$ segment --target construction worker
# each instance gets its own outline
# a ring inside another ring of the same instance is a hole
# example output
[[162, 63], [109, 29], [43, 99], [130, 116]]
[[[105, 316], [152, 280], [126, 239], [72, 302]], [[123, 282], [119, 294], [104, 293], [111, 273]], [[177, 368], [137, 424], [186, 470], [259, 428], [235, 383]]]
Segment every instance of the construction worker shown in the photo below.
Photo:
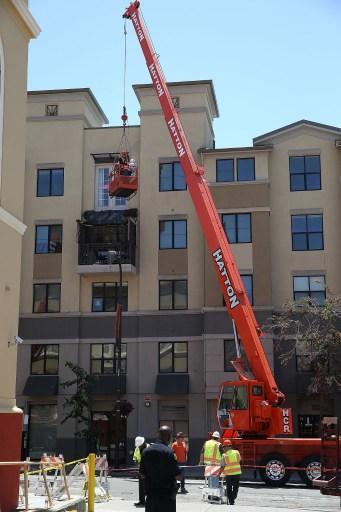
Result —
[[181, 470], [180, 491], [183, 494], [187, 494], [188, 492], [185, 487], [185, 476], [184, 465], [186, 465], [187, 461], [188, 452], [188, 448], [184, 440], [184, 432], [178, 432], [176, 436], [176, 441], [174, 441], [171, 447], [174, 454], [176, 458]]
[[200, 460], [199, 464], [203, 464], [206, 466], [205, 471], [205, 476], [208, 477], [208, 487], [214, 489], [219, 488], [219, 478], [221, 458], [220, 447], [221, 446], [220, 439], [220, 435], [218, 431], [212, 432], [212, 437], [205, 442], [201, 451]]
[[[135, 439], [135, 448], [133, 456], [133, 460], [139, 467], [141, 462], [142, 454], [145, 448], [149, 446], [146, 442], [144, 437], [138, 435]], [[145, 507], [145, 487], [144, 480], [139, 473], [138, 479], [139, 477], [139, 501], [134, 504], [137, 507]]]
[[241, 474], [241, 464], [240, 466], [241, 457], [239, 451], [233, 448], [231, 441], [228, 439], [223, 439], [223, 453], [221, 462], [221, 466], [220, 475], [224, 477], [226, 482], [227, 495], [228, 505], [234, 505], [238, 493], [240, 476]]

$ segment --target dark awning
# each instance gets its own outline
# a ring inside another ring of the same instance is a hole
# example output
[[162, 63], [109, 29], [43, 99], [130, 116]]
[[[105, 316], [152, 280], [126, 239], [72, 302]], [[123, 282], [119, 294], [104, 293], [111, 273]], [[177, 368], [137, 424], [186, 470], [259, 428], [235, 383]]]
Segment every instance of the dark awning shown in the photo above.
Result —
[[92, 154], [93, 157], [96, 164], [103, 163], [110, 163], [117, 162], [119, 158], [120, 154], [120, 153], [115, 152], [111, 153], [110, 152], [108, 153], [102, 153]]
[[156, 388], [155, 393], [165, 395], [182, 394], [189, 394], [189, 374], [158, 374], [156, 381]]
[[[118, 389], [118, 376], [114, 375], [101, 375], [93, 377], [93, 381], [91, 385], [90, 390], [91, 395], [110, 395], [112, 396], [116, 394]], [[121, 375], [121, 394], [126, 394], [126, 375]]]
[[108, 210], [98, 211], [90, 210], [83, 213], [82, 223], [92, 225], [106, 225], [123, 224], [127, 223], [128, 217], [137, 218], [137, 209], [135, 208], [133, 209], [121, 210]]
[[41, 396], [58, 395], [58, 384], [59, 380], [58, 376], [42, 375], [35, 375], [33, 376], [29, 376], [24, 387], [23, 395], [32, 396]]

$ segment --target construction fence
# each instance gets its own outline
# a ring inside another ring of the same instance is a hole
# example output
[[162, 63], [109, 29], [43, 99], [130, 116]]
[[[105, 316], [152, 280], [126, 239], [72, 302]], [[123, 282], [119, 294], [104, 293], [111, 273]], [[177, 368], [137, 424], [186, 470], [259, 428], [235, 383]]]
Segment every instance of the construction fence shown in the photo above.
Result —
[[[95, 501], [99, 502], [110, 500], [110, 496], [108, 478], [109, 468], [106, 456], [98, 456], [94, 457], [94, 477], [93, 488], [89, 487], [90, 476], [89, 465], [89, 457], [72, 461], [65, 463], [63, 455], [55, 456], [49, 456], [45, 454], [41, 458], [40, 462], [27, 461], [17, 464], [22, 466], [20, 477], [19, 496], [19, 506], [24, 506], [25, 511], [31, 508], [30, 501], [39, 497], [44, 508], [49, 508], [53, 506], [58, 502], [69, 500], [78, 497], [88, 499], [92, 494]], [[39, 469], [31, 469], [37, 465]]]

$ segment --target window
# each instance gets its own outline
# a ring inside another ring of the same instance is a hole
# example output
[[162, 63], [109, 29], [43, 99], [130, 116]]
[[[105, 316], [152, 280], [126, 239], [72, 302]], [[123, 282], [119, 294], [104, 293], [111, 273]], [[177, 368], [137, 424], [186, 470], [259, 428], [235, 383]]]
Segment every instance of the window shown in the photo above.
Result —
[[251, 213], [246, 213], [244, 214], [222, 214], [222, 220], [224, 229], [230, 243], [234, 244], [237, 243], [249, 243], [252, 241], [251, 236]]
[[[106, 344], [91, 344], [91, 360], [90, 364], [91, 370], [91, 374], [96, 375], [117, 374], [118, 352], [115, 343], [108, 343]], [[121, 343], [121, 373], [127, 374], [127, 347], [125, 343]]]
[[164, 249], [187, 248], [187, 220], [166, 220], [159, 222], [159, 248]]
[[321, 415], [298, 415], [298, 435], [303, 438], [320, 437], [320, 429]]
[[160, 164], [159, 171], [159, 191], [173, 191], [186, 190], [186, 183], [184, 173], [180, 163], [178, 162], [173, 162], [169, 163]]
[[34, 284], [33, 287], [33, 313], [56, 313], [60, 311], [60, 305], [61, 285], [58, 283], [46, 283], [42, 284]]
[[123, 197], [117, 197], [109, 198], [109, 179], [111, 167], [107, 166], [105, 167], [97, 167], [96, 172], [96, 192], [95, 205], [96, 209], [125, 209], [127, 204], [127, 198]]
[[[253, 276], [250, 274], [242, 274], [241, 277], [242, 280], [251, 305], [253, 305]], [[222, 300], [222, 305], [225, 306], [225, 300], [223, 295]]]
[[296, 352], [296, 371], [300, 373], [305, 372], [311, 372], [311, 361], [309, 356], [305, 354], [297, 354]]
[[60, 253], [62, 250], [62, 225], [36, 225], [35, 248], [35, 254], [46, 253]]
[[310, 155], [308, 156], [290, 156], [289, 159], [290, 185], [290, 191], [316, 190], [321, 190], [321, 176], [320, 155]]
[[234, 159], [219, 159], [217, 160], [216, 161], [216, 181], [219, 182], [233, 182], [234, 180]]
[[238, 158], [237, 161], [237, 181], [254, 181], [255, 179], [255, 159], [253, 158]]
[[187, 280], [159, 280], [159, 310], [172, 310], [187, 309]]
[[188, 353], [187, 342], [177, 342], [173, 343], [163, 342], [159, 342], [159, 373], [187, 373], [188, 369]]
[[31, 375], [54, 375], [58, 374], [59, 362], [59, 345], [53, 344], [55, 345], [34, 344], [36, 345], [31, 345]]
[[229, 340], [224, 340], [224, 372], [234, 372], [235, 370], [230, 361], [236, 359], [237, 356], [236, 351], [235, 340], [233, 339], [227, 339]]
[[319, 304], [323, 304], [326, 297], [325, 278], [322, 274], [318, 276], [294, 276], [293, 279], [294, 301], [299, 301], [303, 298], [309, 297], [317, 303]]
[[250, 274], [244, 274], [240, 276], [242, 280], [248, 296], [251, 305], [253, 305], [253, 276]]
[[57, 453], [57, 429], [58, 421], [57, 404], [36, 404], [29, 407], [29, 425], [28, 448], [28, 454], [32, 460], [39, 459], [43, 453]]
[[[225, 385], [223, 391], [219, 405], [219, 412], [227, 411], [231, 410], [246, 410], [248, 406], [248, 389], [246, 385], [235, 386], [231, 385], [229, 386]], [[220, 413], [220, 417], [222, 416]]]
[[98, 283], [92, 283], [92, 312], [100, 312], [115, 311], [117, 304], [119, 298], [120, 302], [124, 311], [128, 311], [128, 283], [126, 282], [122, 283], [121, 295], [120, 292], [120, 283], [115, 282], [107, 283], [102, 282]]
[[60, 196], [64, 195], [64, 168], [55, 168], [53, 169], [38, 169], [37, 174], [37, 197]]
[[292, 241], [292, 251], [304, 251], [323, 250], [323, 218], [322, 214], [313, 214], [309, 215], [291, 215]]

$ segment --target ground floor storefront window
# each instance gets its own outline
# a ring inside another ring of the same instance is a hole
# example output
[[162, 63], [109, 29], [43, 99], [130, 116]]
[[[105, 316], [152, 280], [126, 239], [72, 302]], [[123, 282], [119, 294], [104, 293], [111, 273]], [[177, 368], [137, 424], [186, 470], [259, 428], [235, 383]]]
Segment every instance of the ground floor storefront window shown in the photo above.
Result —
[[29, 408], [29, 421], [28, 444], [28, 454], [31, 459], [40, 459], [43, 453], [52, 454], [56, 454], [56, 449], [57, 427], [58, 420], [57, 405], [55, 404], [31, 404]]

